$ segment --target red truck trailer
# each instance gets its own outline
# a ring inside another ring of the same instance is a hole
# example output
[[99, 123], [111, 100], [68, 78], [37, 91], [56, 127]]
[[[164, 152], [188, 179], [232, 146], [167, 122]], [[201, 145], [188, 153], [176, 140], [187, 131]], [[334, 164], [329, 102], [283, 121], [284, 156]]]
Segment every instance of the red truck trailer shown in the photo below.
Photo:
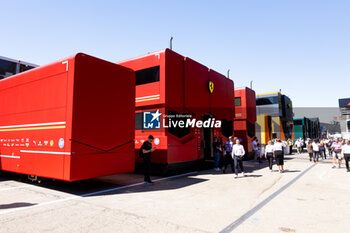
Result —
[[[144, 141], [151, 133], [155, 138], [153, 145], [157, 149], [152, 154], [152, 164], [163, 173], [168, 169], [191, 165], [199, 160], [210, 159], [214, 156], [212, 152], [213, 137], [227, 137], [233, 135], [234, 101], [234, 88], [233, 81], [197, 62], [168, 49], [162, 50], [120, 62], [118, 64], [135, 70], [136, 78], [136, 127], [135, 150], [136, 162], [142, 162], [138, 151]], [[187, 118], [201, 120], [215, 119], [223, 122], [223, 126], [218, 128], [212, 127], [207, 128], [199, 127], [169, 127], [170, 122], [182, 120], [186, 122]]]
[[234, 89], [235, 101], [235, 108], [234, 129], [234, 133], [235, 137], [242, 139], [242, 144], [244, 147], [249, 158], [252, 157], [253, 153], [252, 143], [254, 138], [256, 134], [255, 132], [256, 112], [256, 98], [255, 91], [247, 87], [240, 87]]
[[4, 79], [0, 81], [0, 130], [1, 170], [67, 181], [73, 181], [86, 179], [113, 174], [134, 171], [135, 99], [135, 75], [132, 70], [79, 52], [74, 56]]

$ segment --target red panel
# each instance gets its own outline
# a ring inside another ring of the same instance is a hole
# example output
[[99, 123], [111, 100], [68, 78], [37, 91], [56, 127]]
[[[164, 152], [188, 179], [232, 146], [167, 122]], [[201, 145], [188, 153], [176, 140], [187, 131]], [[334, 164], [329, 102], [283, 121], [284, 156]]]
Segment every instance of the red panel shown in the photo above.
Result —
[[145, 106], [153, 105], [157, 105], [161, 104], [161, 96], [160, 94], [161, 84], [160, 82], [157, 82], [153, 83], [136, 86], [136, 106], [137, 108]]
[[247, 119], [247, 108], [246, 97], [246, 93], [245, 88], [239, 88], [234, 90], [234, 94], [235, 98], [241, 98], [241, 106], [235, 106], [235, 120], [243, 120]]
[[178, 111], [182, 110], [184, 106], [183, 87], [183, 63], [184, 57], [168, 49], [163, 50], [117, 63], [127, 67], [136, 71], [156, 66], [160, 66], [160, 81], [158, 82], [140, 85], [136, 86], [136, 107], [165, 104], [174, 108]]
[[70, 125], [70, 119], [67, 115], [67, 85], [69, 81], [69, 73], [74, 73], [73, 69], [69, 70], [69, 65], [73, 63], [74, 57], [71, 57], [64, 60], [42, 67], [31, 70], [0, 81], [0, 102], [2, 107], [0, 111], [0, 132], [1, 160], [1, 169], [9, 171], [42, 176], [60, 179], [63, 179], [63, 156], [59, 153], [67, 153], [70, 151], [67, 144], [61, 148], [57, 145], [60, 138], [65, 141], [69, 135], [67, 129]]
[[183, 68], [184, 64], [184, 57], [170, 50], [166, 49], [166, 58], [165, 62], [166, 68], [166, 80], [165, 78], [166, 86], [166, 103], [168, 107], [172, 107], [176, 111], [180, 112], [184, 111], [184, 72]]
[[234, 130], [236, 131], [243, 130], [247, 130], [247, 124], [246, 120], [235, 120], [234, 123]]
[[254, 90], [248, 88], [246, 89], [246, 93], [247, 109], [248, 121], [253, 124], [256, 122], [256, 94]]
[[[2, 106], [0, 113], [0, 129], [1, 169], [9, 171], [71, 181], [133, 170], [134, 159], [133, 144], [135, 120], [134, 121], [135, 82], [134, 73], [126, 68], [82, 54], [77, 55], [0, 81], [0, 102]], [[132, 142], [120, 147], [114, 148], [128, 140]], [[79, 142], [71, 146], [71, 139]], [[73, 92], [75, 96], [73, 105]], [[91, 149], [96, 147], [100, 149]]]
[[[134, 153], [133, 149], [134, 145], [133, 143], [121, 147], [114, 151], [106, 153], [96, 150], [97, 151], [90, 150], [90, 153], [82, 154], [82, 153], [71, 156], [71, 165], [70, 180], [72, 181], [92, 178], [102, 176], [128, 172], [133, 171], [135, 162], [134, 157]], [[74, 148], [82, 151], [87, 149], [81, 145], [77, 145], [73, 144]]]
[[256, 102], [255, 91], [249, 88], [245, 87], [241, 88], [236, 88], [234, 92], [235, 92], [235, 97], [241, 97], [241, 106], [237, 106], [235, 107], [236, 111], [235, 116], [236, 119], [247, 119], [250, 123], [254, 124], [256, 121]]
[[208, 83], [209, 83], [209, 77], [208, 68], [197, 62], [191, 59], [186, 57], [184, 64], [185, 100], [185, 107], [195, 114], [200, 116], [206, 113], [210, 113], [210, 99], [209, 95], [210, 95]]
[[197, 139], [193, 137], [193, 138], [185, 143], [180, 143], [177, 139], [170, 136], [168, 136], [168, 144], [169, 142], [168, 149], [168, 163], [172, 163], [189, 161], [196, 160], [198, 159], [197, 150]]
[[213, 70], [209, 70], [209, 80], [214, 83], [214, 90], [212, 94], [210, 94], [211, 109], [211, 113], [218, 119], [227, 119], [229, 120], [234, 118], [234, 94], [232, 90], [234, 89], [233, 81], [227, 78], [221, 74]]
[[127, 67], [136, 71], [156, 66], [160, 66], [160, 81], [152, 83], [140, 85], [136, 86], [136, 107], [146, 106], [160, 104], [165, 104], [165, 50], [160, 51], [156, 52], [145, 55], [117, 63], [118, 64]]
[[108, 150], [134, 140], [134, 131], [129, 127], [135, 124], [135, 110], [133, 97], [135, 96], [135, 81], [134, 72], [130, 69], [97, 59], [93, 59], [89, 56], [81, 55], [76, 58], [74, 88], [74, 98], [72, 140], [97, 148]]
[[[135, 79], [134, 72], [127, 68], [82, 54], [76, 56], [74, 89], [73, 112], [72, 143], [72, 169], [71, 180], [84, 179], [109, 174], [113, 174], [121, 172], [131, 171], [135, 168], [129, 164], [134, 162], [132, 154], [133, 142], [135, 134], [134, 128], [135, 122]], [[129, 156], [128, 162], [123, 161]], [[95, 81], [98, 76], [98, 82]], [[94, 94], [91, 93], [92, 89]]]

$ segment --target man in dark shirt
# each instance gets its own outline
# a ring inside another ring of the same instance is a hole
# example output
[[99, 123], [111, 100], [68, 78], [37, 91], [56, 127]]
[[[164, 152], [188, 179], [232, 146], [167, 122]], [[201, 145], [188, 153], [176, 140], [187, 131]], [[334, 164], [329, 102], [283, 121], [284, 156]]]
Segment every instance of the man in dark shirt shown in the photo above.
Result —
[[151, 156], [151, 151], [152, 153], [155, 149], [156, 148], [152, 148], [152, 142], [154, 138], [151, 134], [146, 141], [143, 144], [140, 149], [140, 157], [142, 157], [144, 161], [144, 181], [149, 184], [151, 184], [153, 183], [150, 178], [150, 174]]

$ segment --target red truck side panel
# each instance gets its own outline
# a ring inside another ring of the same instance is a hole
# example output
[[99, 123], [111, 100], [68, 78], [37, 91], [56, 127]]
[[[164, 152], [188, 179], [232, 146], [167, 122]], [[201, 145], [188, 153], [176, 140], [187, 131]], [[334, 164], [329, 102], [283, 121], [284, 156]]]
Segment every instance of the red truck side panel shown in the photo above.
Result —
[[234, 135], [242, 139], [242, 144], [248, 152], [252, 152], [252, 142], [255, 135], [253, 130], [253, 135], [249, 136], [248, 133], [248, 123], [254, 127], [256, 120], [256, 102], [255, 91], [249, 88], [245, 87], [237, 88], [234, 91], [235, 98], [240, 97], [241, 99], [241, 106], [235, 106], [235, 110], [234, 131]]
[[[107, 174], [111, 174], [131, 171], [134, 161], [130, 159], [126, 160], [118, 159], [128, 156], [133, 149], [134, 144], [133, 142], [135, 134], [134, 128], [135, 122], [135, 81], [134, 72], [130, 69], [101, 60], [93, 59], [89, 56], [82, 55], [76, 59], [75, 70], [73, 106], [72, 143], [72, 165], [71, 179], [78, 179], [82, 176], [87, 177], [95, 177]], [[96, 169], [89, 169], [90, 165]]]
[[248, 118], [247, 116], [248, 121], [254, 124], [255, 124], [257, 118], [256, 117], [256, 94], [254, 90], [247, 88], [246, 93], [247, 108], [247, 112]]
[[256, 98], [255, 91], [249, 88], [245, 87], [234, 89], [235, 97], [240, 97], [241, 99], [241, 106], [237, 106], [235, 107], [236, 111], [236, 115], [235, 117], [236, 119], [247, 120], [251, 123], [255, 123], [256, 121]]
[[165, 102], [165, 94], [164, 96], [165, 90], [165, 57], [164, 50], [136, 58], [120, 62], [117, 64], [127, 67], [136, 71], [146, 69], [151, 67], [160, 66], [160, 81], [136, 86], [136, 107], [139, 107], [151, 105], [164, 104]]
[[66, 65], [59, 62], [46, 66], [46, 69], [37, 68], [0, 81], [0, 101], [2, 108], [0, 112], [1, 169], [16, 172], [28, 174], [36, 174], [40, 176], [63, 178], [63, 155], [60, 153], [68, 153], [64, 148], [59, 148], [58, 143], [60, 138], [66, 141], [66, 129], [69, 122], [66, 115], [68, 74], [66, 69]]
[[184, 57], [166, 48], [165, 53], [166, 57], [165, 62], [166, 71], [165, 85], [165, 90], [166, 100], [167, 106], [174, 108], [177, 112], [184, 112], [184, 76], [183, 78], [184, 72], [183, 68], [184, 62]]
[[[84, 179], [121, 172], [134, 170], [133, 142], [135, 121], [134, 116], [135, 95], [134, 90], [135, 80], [133, 72], [126, 68], [83, 54], [77, 55], [0, 81], [0, 102], [3, 107], [0, 111], [0, 123], [1, 169], [9, 171], [70, 181]], [[122, 104], [123, 110], [119, 109]]]
[[185, 144], [180, 142], [176, 139], [170, 136], [168, 136], [168, 140], [169, 144], [168, 149], [169, 147], [168, 154], [168, 162], [171, 163], [183, 162], [195, 160], [199, 159], [197, 151], [197, 139], [195, 138], [194, 137], [187, 142]]
[[231, 106], [234, 106], [234, 94], [232, 90], [234, 89], [233, 81], [227, 78], [221, 74], [213, 70], [209, 70], [209, 80], [214, 83], [214, 88], [213, 93], [210, 94], [210, 105], [212, 114], [218, 119], [232, 119], [234, 116], [234, 108]]
[[209, 84], [209, 75], [207, 67], [191, 59], [186, 57], [185, 60], [184, 65], [185, 99], [185, 107], [190, 110], [196, 115], [200, 116], [210, 111]]

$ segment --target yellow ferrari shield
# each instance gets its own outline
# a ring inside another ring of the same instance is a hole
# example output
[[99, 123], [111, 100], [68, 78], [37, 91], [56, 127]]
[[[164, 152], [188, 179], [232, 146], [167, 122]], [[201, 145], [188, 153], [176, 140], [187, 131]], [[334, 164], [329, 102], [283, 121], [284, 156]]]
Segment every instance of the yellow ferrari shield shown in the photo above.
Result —
[[212, 93], [213, 93], [214, 89], [214, 83], [211, 81], [209, 81], [209, 92]]

